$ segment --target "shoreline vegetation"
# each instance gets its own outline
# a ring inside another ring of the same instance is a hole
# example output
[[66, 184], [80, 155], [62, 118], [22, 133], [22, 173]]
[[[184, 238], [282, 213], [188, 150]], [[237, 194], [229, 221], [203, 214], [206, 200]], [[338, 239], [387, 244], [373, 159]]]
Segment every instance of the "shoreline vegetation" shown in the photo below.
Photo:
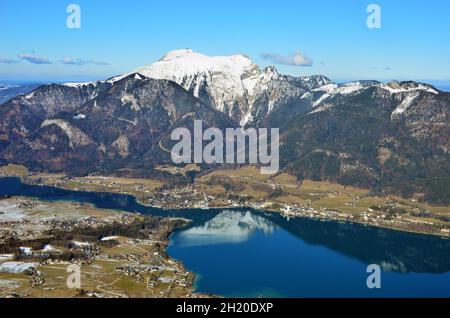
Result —
[[325, 182], [306, 180], [299, 182], [294, 176], [282, 173], [273, 177], [260, 174], [258, 169], [252, 166], [225, 170], [214, 170], [205, 174], [200, 174], [200, 168], [195, 165], [188, 165], [184, 167], [160, 166], [156, 169], [175, 175], [196, 175], [192, 182], [178, 184], [172, 180], [168, 182], [154, 179], [142, 179], [92, 175], [84, 177], [69, 177], [63, 174], [41, 173], [30, 173], [25, 167], [14, 165], [0, 167], [0, 177], [13, 176], [20, 177], [24, 183], [52, 186], [77, 191], [107, 192], [133, 195], [140, 204], [163, 209], [212, 208], [250, 208], [280, 213], [287, 217], [301, 217], [357, 223], [408, 232], [446, 237], [450, 237], [450, 206], [433, 206], [413, 198], [407, 199], [389, 195], [385, 196], [374, 194], [369, 190]]

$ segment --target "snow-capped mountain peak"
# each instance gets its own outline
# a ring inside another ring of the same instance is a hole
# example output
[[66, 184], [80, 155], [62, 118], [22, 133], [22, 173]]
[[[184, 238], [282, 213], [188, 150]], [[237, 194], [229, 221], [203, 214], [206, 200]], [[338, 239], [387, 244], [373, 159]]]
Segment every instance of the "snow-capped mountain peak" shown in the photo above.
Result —
[[[289, 99], [290, 95], [297, 96], [304, 93], [304, 88], [292, 82], [290, 77], [279, 74], [274, 65], [261, 70], [248, 56], [240, 54], [228, 56], [210, 56], [196, 52], [191, 49], [182, 49], [169, 52], [158, 61], [150, 65], [138, 68], [135, 72], [151, 78], [171, 80], [179, 84], [194, 95], [218, 110], [227, 114], [242, 125], [248, 124], [265, 114], [272, 111], [283, 100]], [[277, 90], [284, 94], [276, 94]], [[261, 104], [264, 99], [265, 106]]]
[[241, 118], [242, 113], [246, 107], [246, 100], [248, 94], [253, 92], [253, 89], [257, 82], [257, 78], [261, 72], [256, 64], [254, 64], [246, 55], [218, 56], [209, 56], [195, 52], [190, 49], [174, 50], [166, 54], [158, 61], [150, 65], [139, 68], [135, 71], [150, 78], [171, 80], [179, 84], [199, 98], [211, 104], [220, 111], [224, 112], [237, 119]]
[[182, 49], [178, 50], [172, 51], [164, 55], [160, 60], [153, 64], [139, 68], [136, 72], [140, 73], [149, 77], [160, 77], [164, 79], [167, 77], [179, 78], [188, 75], [196, 75], [200, 73], [217, 72], [225, 72], [231, 76], [240, 78], [244, 73], [251, 72], [258, 68], [249, 58], [244, 55], [220, 56], [209, 56], [195, 52], [191, 49]]
[[323, 109], [322, 104], [327, 103], [336, 96], [354, 95], [371, 88], [375, 88], [391, 94], [403, 95], [414, 92], [439, 93], [432, 86], [413, 82], [397, 82], [383, 83], [376, 81], [358, 81], [341, 84], [336, 84], [326, 77], [319, 75], [297, 77], [280, 74], [274, 66], [269, 66], [262, 70], [247, 56], [242, 54], [227, 56], [210, 56], [196, 52], [191, 49], [181, 49], [166, 53], [162, 58], [150, 65], [141, 67], [132, 72], [117, 76], [102, 82], [90, 83], [66, 83], [65, 86], [74, 87], [84, 90], [91, 90], [94, 97], [97, 93], [96, 86], [101, 85], [105, 86], [112, 85], [129, 76], [133, 76], [139, 79], [146, 77], [156, 79], [173, 81], [206, 104], [228, 115], [241, 126], [256, 125], [268, 118], [270, 114], [286, 105], [290, 105], [295, 112], [295, 105], [302, 105], [309, 100], [312, 110]]

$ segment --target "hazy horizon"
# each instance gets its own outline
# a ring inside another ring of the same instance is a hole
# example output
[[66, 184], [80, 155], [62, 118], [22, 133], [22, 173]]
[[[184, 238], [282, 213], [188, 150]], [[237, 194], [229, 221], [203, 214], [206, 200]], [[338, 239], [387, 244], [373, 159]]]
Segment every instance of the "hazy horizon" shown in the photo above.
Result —
[[[34, 80], [30, 79], [28, 80], [12, 79], [0, 78], [0, 85], [11, 85], [18, 84], [16, 85], [37, 84], [62, 83], [73, 82], [92, 82], [105, 80], [109, 78], [113, 77], [120, 74], [116, 74], [103, 78], [92, 78], [90, 79], [86, 77], [78, 79], [72, 79], [46, 80]], [[450, 80], [441, 80], [407, 79], [385, 79], [387, 80], [371, 79], [367, 78], [363, 79], [339, 79], [329, 78], [334, 82], [339, 84], [351, 82], [361, 80], [377, 80], [386, 83], [392, 81], [413, 81], [432, 85], [441, 90], [450, 92]], [[324, 74], [316, 74], [321, 75], [327, 76]]]
[[392, 79], [438, 81], [450, 81], [450, 41], [447, 41], [450, 22], [446, 15], [450, 8], [450, 2], [443, 0], [434, 0], [433, 5], [419, 0], [375, 1], [380, 9], [380, 28], [369, 28], [367, 21], [371, 15], [368, 1], [337, 2], [331, 0], [305, 1], [281, 0], [276, 3], [260, 2], [256, 3], [233, 0], [222, 3], [212, 3], [200, 0], [190, 2], [174, 1], [169, 8], [164, 3], [135, 1], [128, 2], [116, 1], [108, 2], [81, 0], [75, 2], [79, 9], [79, 28], [69, 28], [68, 19], [73, 15], [67, 2], [38, 1], [26, 3], [27, 10], [23, 10], [23, 1], [2, 0], [0, 4], [0, 17], [1, 39], [4, 45], [0, 54], [0, 78], [10, 80], [39, 81], [89, 81], [109, 78], [155, 62], [169, 51], [188, 47], [207, 55], [247, 54], [261, 68], [275, 64], [281, 73], [297, 76], [321, 74], [333, 79], [347, 79], [351, 80], [370, 79], [385, 81]]

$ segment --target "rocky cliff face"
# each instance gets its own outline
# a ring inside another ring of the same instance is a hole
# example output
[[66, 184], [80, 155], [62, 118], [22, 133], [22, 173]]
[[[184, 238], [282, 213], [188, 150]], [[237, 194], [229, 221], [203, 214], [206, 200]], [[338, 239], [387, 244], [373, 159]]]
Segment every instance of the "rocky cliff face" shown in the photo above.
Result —
[[43, 120], [50, 118], [62, 112], [68, 112], [72, 111], [101, 92], [109, 88], [112, 84], [103, 82], [91, 83], [84, 85], [62, 85], [54, 84], [42, 86], [27, 94], [18, 96], [4, 104], [0, 109], [0, 150], [10, 143], [12, 143], [21, 139], [33, 132], [40, 126]]
[[126, 170], [142, 176], [156, 164], [169, 161], [170, 134], [175, 127], [191, 127], [194, 119], [202, 119], [205, 125], [221, 128], [242, 126], [273, 127], [281, 128], [281, 168], [303, 178], [326, 180], [372, 188], [377, 191], [409, 195], [416, 193], [431, 201], [449, 203], [450, 199], [450, 117], [450, 94], [442, 92], [429, 85], [413, 82], [391, 82], [386, 84], [375, 81], [365, 81], [337, 84], [322, 76], [295, 77], [279, 74], [273, 66], [261, 70], [247, 57], [240, 55], [228, 57], [208, 57], [187, 49], [169, 53], [155, 64], [139, 69], [140, 73], [129, 73], [100, 82], [42, 86], [32, 92], [12, 99], [0, 107], [0, 157], [2, 161], [23, 164], [35, 170], [81, 174], [106, 171], [110, 173]]
[[[20, 104], [21, 98], [3, 106], [5, 112], [20, 109], [20, 122], [27, 122], [28, 117], [34, 118], [34, 123], [27, 126], [28, 133], [22, 130], [23, 136], [8, 144], [1, 155], [7, 161], [23, 164], [36, 170], [51, 171], [64, 171], [76, 174], [82, 174], [100, 170], [109, 171], [125, 168], [130, 165], [142, 165], [150, 169], [153, 164], [167, 160], [170, 156], [160, 141], [169, 135], [175, 126], [190, 125], [194, 119], [202, 118], [206, 126], [223, 127], [234, 127], [233, 121], [221, 113], [205, 105], [174, 82], [147, 78], [137, 74], [132, 74], [110, 84], [109, 89], [95, 91], [77, 87], [68, 87], [64, 85], [54, 88], [56, 97], [61, 91], [70, 92], [60, 102], [61, 111], [56, 113], [43, 112], [38, 118], [29, 109], [36, 109], [28, 104], [24, 105]], [[34, 93], [35, 97], [42, 95], [41, 91], [49, 88], [42, 88]], [[50, 105], [54, 105], [54, 99], [49, 98]]]
[[285, 104], [291, 103], [302, 95], [306, 90], [318, 87], [331, 82], [324, 77], [296, 78], [279, 74], [273, 66], [261, 71], [249, 58], [243, 55], [210, 57], [187, 49], [170, 52], [157, 62], [151, 65], [139, 68], [136, 72], [152, 78], [170, 80], [176, 82], [201, 100], [228, 115], [242, 126], [255, 124], [261, 121], [274, 109]]
[[432, 188], [441, 188], [439, 197], [448, 203], [449, 195], [447, 190], [443, 191], [443, 184], [449, 184], [448, 168], [450, 164], [450, 132], [449, 127], [450, 95], [419, 84], [409, 87], [410, 83], [402, 83], [400, 88], [391, 89], [396, 83], [365, 85], [357, 88], [353, 85], [334, 88], [313, 99], [314, 91], [310, 96], [313, 107], [310, 111], [302, 115], [297, 116], [282, 127], [283, 132], [281, 156], [284, 167], [301, 178], [308, 178], [320, 180], [329, 180], [342, 183], [374, 188], [383, 191], [409, 195], [415, 192], [420, 192], [429, 199], [433, 196]]

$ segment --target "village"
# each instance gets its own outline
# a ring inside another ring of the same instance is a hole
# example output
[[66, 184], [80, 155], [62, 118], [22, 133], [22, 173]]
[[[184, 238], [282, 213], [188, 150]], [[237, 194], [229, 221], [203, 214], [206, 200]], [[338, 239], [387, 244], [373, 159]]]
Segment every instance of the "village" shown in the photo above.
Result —
[[[183, 220], [166, 218], [159, 219], [121, 212], [98, 210], [88, 205], [63, 202], [54, 203], [22, 198], [1, 198], [0, 203], [0, 278], [0, 297], [94, 297], [98, 298], [111, 297], [202, 297], [193, 293], [194, 274], [186, 270], [182, 264], [170, 258], [165, 252], [168, 242], [168, 235], [173, 229], [187, 222]], [[67, 268], [74, 265], [79, 266], [81, 275], [81, 284], [79, 288], [69, 289], [66, 283]], [[142, 236], [134, 230], [141, 227], [148, 228]], [[121, 236], [114, 232], [119, 227]]]
[[[16, 165], [9, 169], [0, 169], [0, 176], [20, 175], [24, 181], [31, 184], [48, 185], [78, 191], [107, 192], [132, 195], [143, 205], [164, 209], [248, 208], [280, 213], [288, 218], [301, 217], [359, 223], [368, 225], [442, 236], [450, 236], [450, 220], [448, 207], [436, 207], [421, 203], [414, 199], [405, 199], [371, 193], [367, 190], [320, 182], [305, 181], [299, 186], [298, 180], [284, 173], [274, 177], [261, 175], [256, 167], [248, 167], [236, 169], [220, 170], [198, 177], [192, 182], [169, 186], [163, 181], [148, 179], [132, 179], [102, 176], [70, 177], [60, 174], [37, 174], [21, 170]], [[181, 169], [169, 167], [163, 169], [175, 174], [184, 174], [190, 171], [198, 171], [194, 164]]]
[[[169, 235], [172, 230], [187, 224], [188, 220], [168, 217], [158, 218], [138, 214], [96, 208], [90, 204], [64, 201], [49, 202], [36, 199], [3, 195], [0, 199], [0, 297], [93, 297], [97, 298], [116, 297], [177, 297], [194, 298], [211, 296], [195, 293], [193, 287], [195, 275], [184, 268], [183, 264], [170, 258], [166, 253]], [[251, 170], [225, 170], [198, 177], [194, 182], [169, 186], [159, 181], [98, 176], [70, 177], [63, 175], [26, 173], [21, 175], [22, 180], [30, 184], [51, 186], [78, 191], [109, 192], [135, 196], [140, 204], [168, 210], [227, 208], [251, 209], [279, 213], [286, 218], [308, 218], [324, 221], [350, 222], [405, 231], [430, 234], [445, 237], [450, 237], [450, 221], [447, 207], [433, 207], [422, 204], [414, 200], [377, 196], [365, 190], [320, 182], [305, 181], [300, 185], [287, 175], [266, 179], [257, 175]], [[69, 288], [66, 281], [70, 266], [79, 266], [81, 285], [77, 288]], [[11, 176], [11, 172], [0, 169], [1, 176]], [[13, 175], [17, 175], [18, 168], [14, 167]]]

